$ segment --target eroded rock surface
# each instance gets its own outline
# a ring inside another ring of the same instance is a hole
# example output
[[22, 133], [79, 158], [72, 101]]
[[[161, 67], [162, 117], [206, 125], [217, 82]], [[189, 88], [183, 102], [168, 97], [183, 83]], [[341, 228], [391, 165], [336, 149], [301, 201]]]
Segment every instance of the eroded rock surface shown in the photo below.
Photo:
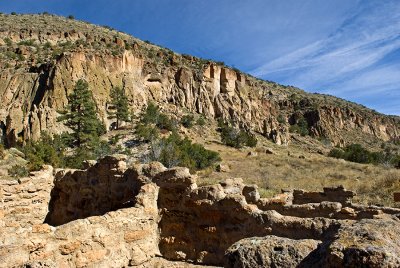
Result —
[[365, 219], [358, 222], [348, 223], [343, 223], [338, 231], [334, 234], [332, 238], [326, 240], [313, 252], [304, 260], [301, 267], [400, 267], [400, 244], [398, 240], [400, 233], [400, 226], [398, 218], [390, 219], [376, 220]]
[[261, 238], [259, 237], [247, 238], [239, 241], [232, 245], [226, 252], [224, 262], [224, 267], [241, 268], [264, 267], [295, 267], [299, 265], [311, 252], [317, 248], [319, 241], [307, 239], [300, 240], [296, 240], [274, 236], [266, 236]]

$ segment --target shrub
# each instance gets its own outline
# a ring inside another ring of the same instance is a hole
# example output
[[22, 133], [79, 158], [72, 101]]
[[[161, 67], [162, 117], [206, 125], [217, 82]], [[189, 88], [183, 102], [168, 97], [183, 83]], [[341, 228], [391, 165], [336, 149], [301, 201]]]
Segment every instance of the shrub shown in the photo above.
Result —
[[281, 124], [285, 124], [286, 122], [286, 121], [285, 117], [281, 114], [279, 114], [277, 118], [277, 121]]
[[196, 124], [200, 126], [204, 126], [206, 123], [205, 118], [202, 116], [201, 116], [197, 119]]
[[172, 131], [176, 129], [176, 125], [177, 125], [176, 121], [171, 119], [170, 117], [164, 114], [160, 114], [158, 118], [158, 123], [157, 121], [156, 126], [160, 129], [164, 129], [170, 131]]
[[76, 18], [72, 15], [68, 15], [68, 19], [71, 19], [72, 20]]
[[391, 153], [389, 150], [385, 151], [377, 152], [371, 152], [363, 147], [359, 144], [351, 144], [342, 149], [334, 148], [329, 152], [328, 156], [336, 158], [344, 159], [348, 161], [367, 164], [368, 163], [379, 164], [383, 164], [387, 166], [392, 166], [397, 167], [400, 163], [400, 156], [396, 154]]
[[309, 128], [307, 120], [305, 120], [305, 118], [301, 117], [297, 122], [297, 123], [291, 126], [290, 125], [289, 131], [292, 133], [297, 133], [303, 136], [309, 135]]
[[175, 131], [167, 138], [162, 138], [159, 142], [151, 144], [151, 148], [149, 158], [154, 161], [159, 161], [167, 167], [180, 166], [187, 167], [193, 171], [206, 168], [212, 165], [216, 162], [220, 160], [219, 153], [205, 149], [202, 145], [194, 143], [194, 145], [190, 139], [186, 138], [182, 139]]
[[28, 160], [28, 168], [32, 171], [36, 170], [40, 170], [43, 165], [46, 164], [52, 165], [54, 167], [60, 167], [64, 165], [64, 152], [65, 146], [61, 136], [57, 136], [53, 139], [50, 135], [45, 132], [43, 132], [40, 140], [36, 141], [29, 141], [22, 149], [22, 151], [25, 155], [26, 160]]
[[70, 168], [81, 169], [83, 168], [83, 164], [85, 160], [96, 160], [110, 154], [111, 152], [111, 148], [109, 144], [105, 141], [94, 140], [96, 141], [91, 141], [89, 148], [79, 147], [74, 149], [74, 151], [69, 155], [65, 157], [65, 166]]
[[158, 106], [151, 102], [148, 106], [143, 114], [142, 114], [140, 122], [142, 124], [154, 124], [160, 129], [164, 129], [170, 131], [172, 131], [176, 129], [177, 122], [165, 114], [161, 113]]
[[25, 177], [29, 175], [29, 172], [25, 166], [19, 165], [15, 165], [8, 169], [8, 174], [12, 177], [18, 178], [23, 177]]
[[242, 148], [243, 146], [254, 147], [257, 145], [257, 139], [254, 135], [247, 131], [235, 128], [225, 124], [218, 123], [222, 126], [220, 128], [221, 140], [225, 145], [237, 148]]
[[33, 46], [34, 44], [34, 40], [30, 39], [28, 40], [23, 40], [18, 43], [18, 45]]
[[12, 42], [10, 38], [7, 37], [2, 40], [6, 43], [7, 46], [12, 46]]
[[11, 12], [11, 15], [17, 15], [17, 13], [15, 12]]
[[141, 118], [141, 122], [144, 123], [149, 124], [151, 123], [156, 124], [160, 115], [159, 107], [152, 102], [150, 102], [147, 107], [145, 111], [142, 115]]
[[136, 135], [141, 139], [146, 142], [148, 142], [153, 141], [158, 139], [159, 135], [160, 134], [158, 129], [150, 125], [148, 125], [141, 123], [136, 127]]
[[47, 41], [43, 46], [45, 49], [50, 49], [52, 47], [51, 43]]
[[121, 135], [114, 135], [116, 136], [111, 136], [109, 139], [109, 143], [110, 145], [114, 145], [118, 143], [121, 137]]
[[192, 115], [184, 115], [181, 120], [181, 124], [186, 128], [191, 128], [194, 124], [194, 116]]

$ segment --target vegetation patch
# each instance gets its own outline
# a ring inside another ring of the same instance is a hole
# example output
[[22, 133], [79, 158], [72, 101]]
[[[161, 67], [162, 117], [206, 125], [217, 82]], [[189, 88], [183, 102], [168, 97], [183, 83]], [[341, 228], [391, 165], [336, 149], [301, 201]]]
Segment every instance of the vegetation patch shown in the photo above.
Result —
[[382, 164], [388, 166], [394, 166], [400, 168], [400, 155], [392, 153], [390, 150], [386, 150], [378, 152], [372, 152], [363, 147], [359, 144], [352, 144], [342, 148], [344, 149], [336, 148], [332, 149], [329, 153], [329, 156], [332, 157], [342, 159], [353, 162], [367, 164], [371, 163], [374, 164]]
[[[165, 114], [161, 113], [159, 107], [152, 103], [151, 102], [142, 114], [140, 121], [136, 128], [136, 135], [143, 141], [149, 143], [149, 153], [144, 158], [145, 161], [159, 161], [167, 167], [180, 166], [187, 167], [192, 171], [203, 169], [211, 166], [216, 162], [221, 160], [218, 153], [216, 152], [205, 149], [203, 145], [194, 143], [187, 137], [183, 138], [178, 134], [176, 121], [172, 119]], [[190, 115], [182, 118], [181, 123], [187, 127], [193, 126], [194, 120], [194, 116]], [[160, 133], [166, 130], [172, 132], [166, 137], [160, 138]]]
[[245, 146], [251, 147], [255, 147], [257, 144], [257, 139], [254, 134], [253, 134], [248, 131], [240, 129], [233, 127], [228, 124], [224, 123], [220, 120], [218, 124], [219, 126], [219, 131], [221, 136], [221, 140], [223, 144], [233, 147], [237, 148], [241, 148]]

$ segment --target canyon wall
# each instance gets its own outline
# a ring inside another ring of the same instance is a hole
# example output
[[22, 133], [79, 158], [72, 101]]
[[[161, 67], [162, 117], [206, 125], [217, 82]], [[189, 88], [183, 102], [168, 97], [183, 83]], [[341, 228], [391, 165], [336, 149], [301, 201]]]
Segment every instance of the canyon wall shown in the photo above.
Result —
[[[263, 134], [279, 144], [288, 144], [290, 140], [289, 126], [297, 123], [300, 118], [305, 118], [308, 123], [310, 133], [315, 137], [328, 139], [336, 145], [343, 145], [354, 141], [377, 140], [389, 141], [399, 137], [400, 121], [398, 117], [384, 116], [360, 106], [329, 96], [306, 93], [298, 89], [260, 80], [223, 65], [186, 55], [179, 55], [165, 49], [145, 43], [125, 34], [92, 25], [53, 16], [26, 15], [22, 16], [14, 16], [0, 15], [0, 21], [4, 25], [0, 30], [0, 48], [3, 54], [20, 55], [21, 59], [17, 60], [10, 58], [0, 64], [0, 124], [6, 144], [11, 146], [29, 139], [37, 139], [44, 130], [57, 133], [67, 130], [61, 123], [57, 122], [58, 112], [64, 109], [68, 102], [67, 96], [71, 93], [77, 80], [84, 79], [88, 82], [97, 106], [99, 115], [108, 127], [111, 123], [107, 115], [110, 89], [117, 86], [123, 87], [129, 99], [130, 109], [137, 114], [146, 106], [149, 101], [153, 101], [170, 111], [172, 108], [178, 115], [185, 111], [203, 114], [210, 118], [222, 118], [237, 125]], [[45, 49], [54, 54], [43, 63], [40, 58]], [[36, 27], [26, 23], [25, 18], [37, 22]]]

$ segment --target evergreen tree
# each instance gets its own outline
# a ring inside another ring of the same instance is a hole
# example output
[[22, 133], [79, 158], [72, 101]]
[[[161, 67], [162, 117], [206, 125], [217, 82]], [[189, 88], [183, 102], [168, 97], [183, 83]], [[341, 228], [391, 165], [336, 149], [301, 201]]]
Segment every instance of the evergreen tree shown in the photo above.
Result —
[[129, 117], [128, 100], [125, 94], [124, 90], [118, 87], [116, 87], [111, 90], [111, 104], [115, 107], [115, 111], [110, 114], [109, 118], [115, 118], [116, 120], [116, 127], [118, 130], [120, 122], [122, 121], [126, 122], [129, 121]]
[[66, 126], [67, 126], [73, 131], [68, 136], [70, 145], [75, 147], [81, 148], [82, 146], [89, 147], [96, 141], [98, 141], [99, 136], [105, 132], [105, 128], [102, 122], [98, 119], [96, 111], [96, 106], [92, 96], [92, 94], [88, 87], [88, 83], [80, 78], [76, 84], [74, 90], [68, 97], [69, 103], [65, 111], [61, 112], [62, 116], [59, 117], [59, 121], [64, 121]]

